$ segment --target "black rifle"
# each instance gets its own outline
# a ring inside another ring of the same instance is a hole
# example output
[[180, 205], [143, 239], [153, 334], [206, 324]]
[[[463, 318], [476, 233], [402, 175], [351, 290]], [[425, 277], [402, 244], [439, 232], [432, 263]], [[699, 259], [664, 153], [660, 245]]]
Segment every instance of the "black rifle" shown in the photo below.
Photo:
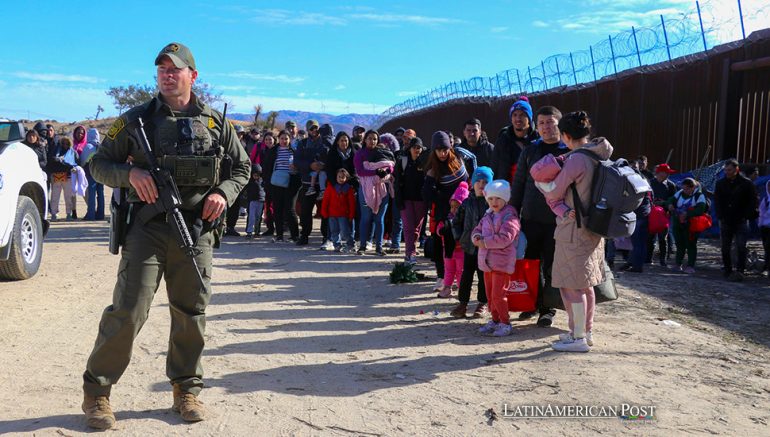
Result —
[[158, 191], [158, 199], [152, 204], [143, 205], [140, 217], [153, 217], [163, 212], [179, 244], [186, 256], [190, 258], [204, 293], [206, 292], [206, 286], [195, 259], [196, 256], [202, 253], [201, 249], [196, 248], [183, 216], [179, 208], [182, 204], [178, 188], [169, 171], [160, 167], [148, 141], [144, 128], [143, 120], [139, 117], [138, 126], [134, 129], [134, 133], [150, 166], [149, 172], [153, 179]]

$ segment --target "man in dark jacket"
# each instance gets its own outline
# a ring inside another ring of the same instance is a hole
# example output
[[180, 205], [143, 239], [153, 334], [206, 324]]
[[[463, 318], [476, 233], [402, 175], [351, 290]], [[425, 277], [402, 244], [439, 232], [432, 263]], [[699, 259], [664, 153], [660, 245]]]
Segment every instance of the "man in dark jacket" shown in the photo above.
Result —
[[482, 137], [481, 123], [478, 119], [474, 118], [465, 122], [463, 133], [464, 137], [461, 146], [475, 155], [477, 167], [484, 166], [491, 167], [495, 145]]
[[[543, 195], [536, 187], [530, 172], [530, 167], [547, 154], [558, 156], [568, 152], [568, 147], [561, 141], [558, 123], [562, 115], [556, 107], [544, 106], [538, 110], [536, 118], [537, 127], [541, 139], [529, 146], [520, 154], [511, 189], [511, 203], [519, 212], [521, 219], [521, 229], [527, 239], [526, 259], [539, 259], [541, 265], [540, 292], [537, 299], [539, 318], [537, 324], [541, 327], [550, 327], [556, 310], [543, 306], [543, 296], [551, 287], [551, 270], [553, 262], [555, 247], [554, 233], [556, 226], [555, 216], [547, 204]], [[521, 321], [533, 316], [535, 312], [525, 312], [519, 315]]]
[[[333, 141], [333, 128], [326, 123], [321, 127], [316, 120], [309, 120], [306, 124], [308, 138], [300, 140], [294, 161], [300, 175], [302, 184], [299, 195], [300, 205], [300, 217], [301, 233], [296, 245], [307, 245], [312, 231], [313, 209], [315, 207], [319, 192], [309, 195], [311, 184], [311, 172], [318, 174], [324, 170], [324, 164]], [[321, 230], [323, 238], [322, 248], [326, 246], [328, 236], [327, 221], [322, 219]]]
[[[717, 219], [719, 220], [722, 258], [724, 270], [723, 274], [729, 281], [738, 282], [743, 281], [743, 275], [746, 265], [747, 250], [746, 246], [749, 229], [748, 221], [754, 219], [758, 216], [758, 209], [756, 188], [750, 179], [740, 173], [739, 164], [736, 159], [728, 159], [724, 166], [725, 178], [717, 181], [714, 194], [714, 205]], [[733, 241], [734, 239], [737, 251], [737, 260], [736, 271], [733, 270], [731, 251]]]
[[503, 179], [511, 181], [521, 152], [538, 139], [539, 135], [534, 127], [532, 109], [526, 97], [522, 97], [512, 105], [509, 111], [509, 117], [511, 124], [502, 129], [495, 144], [492, 162], [492, 168], [496, 179]]

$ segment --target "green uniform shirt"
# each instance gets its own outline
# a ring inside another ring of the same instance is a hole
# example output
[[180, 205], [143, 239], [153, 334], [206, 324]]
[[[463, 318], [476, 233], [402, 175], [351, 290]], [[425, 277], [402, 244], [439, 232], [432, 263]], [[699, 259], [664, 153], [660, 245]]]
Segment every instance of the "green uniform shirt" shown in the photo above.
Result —
[[[177, 120], [183, 118], [192, 118], [192, 143], [197, 150], [205, 150], [220, 145], [223, 149], [223, 155], [229, 155], [232, 160], [232, 178], [225, 180], [221, 180], [218, 185], [210, 189], [206, 187], [178, 187], [182, 198], [182, 209], [193, 211], [209, 192], [216, 191], [224, 195], [229, 205], [233, 204], [250, 177], [250, 161], [236, 134], [232, 125], [223, 118], [221, 114], [202, 102], [192, 93], [189, 111], [184, 113], [174, 112], [159, 96], [146, 103], [131, 109], [117, 119], [108, 132], [105, 139], [91, 160], [90, 171], [95, 180], [108, 186], [116, 188], [129, 188], [128, 202], [140, 202], [138, 195], [129, 182], [129, 172], [133, 165], [147, 170], [149, 166], [140, 146], [134, 137], [134, 130], [138, 125], [137, 118], [142, 117], [150, 144], [156, 157], [178, 154], [176, 147], [178, 140]], [[132, 164], [128, 163], [130, 156]]]

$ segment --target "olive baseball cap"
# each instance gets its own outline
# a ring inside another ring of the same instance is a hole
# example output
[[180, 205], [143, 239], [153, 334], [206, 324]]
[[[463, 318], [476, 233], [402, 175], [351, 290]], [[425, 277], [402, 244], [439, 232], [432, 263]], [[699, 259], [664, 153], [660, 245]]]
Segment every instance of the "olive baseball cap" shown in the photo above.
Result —
[[306, 122], [306, 129], [309, 130], [313, 127], [313, 126], [317, 128], [319, 125], [318, 121], [311, 119]]
[[193, 56], [188, 47], [180, 43], [172, 42], [165, 46], [156, 57], [155, 61], [155, 65], [159, 64], [163, 56], [168, 56], [177, 68], [182, 68], [189, 67], [195, 70], [197, 70]]

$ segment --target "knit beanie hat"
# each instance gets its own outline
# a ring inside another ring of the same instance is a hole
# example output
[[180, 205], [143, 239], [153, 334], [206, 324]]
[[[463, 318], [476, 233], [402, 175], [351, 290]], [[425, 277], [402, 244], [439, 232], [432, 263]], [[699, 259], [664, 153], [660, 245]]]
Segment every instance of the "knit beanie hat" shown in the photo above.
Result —
[[431, 149], [438, 149], [453, 148], [449, 137], [447, 133], [443, 131], [437, 131], [432, 135], [431, 145]]
[[449, 200], [454, 200], [458, 202], [458, 203], [462, 203], [465, 199], [467, 199], [470, 193], [469, 188], [467, 182], [461, 181], [457, 188]]
[[407, 150], [413, 147], [418, 147], [422, 149], [424, 149], [423, 141], [418, 137], [415, 137], [411, 138], [407, 147]]
[[471, 185], [473, 185], [479, 180], [484, 180], [488, 183], [491, 183], [493, 180], [493, 173], [490, 167], [485, 166], [481, 166], [476, 168], [472, 176], [471, 181]]
[[533, 118], [533, 113], [532, 108], [526, 96], [523, 96], [510, 107], [509, 114], [509, 119], [511, 118], [514, 111], [519, 110], [525, 112], [528, 117], [530, 121], [531, 126]]
[[486, 186], [484, 191], [485, 195], [485, 199], [490, 199], [492, 197], [497, 197], [503, 199], [507, 203], [510, 199], [510, 186], [508, 182], [504, 180], [495, 180]]

